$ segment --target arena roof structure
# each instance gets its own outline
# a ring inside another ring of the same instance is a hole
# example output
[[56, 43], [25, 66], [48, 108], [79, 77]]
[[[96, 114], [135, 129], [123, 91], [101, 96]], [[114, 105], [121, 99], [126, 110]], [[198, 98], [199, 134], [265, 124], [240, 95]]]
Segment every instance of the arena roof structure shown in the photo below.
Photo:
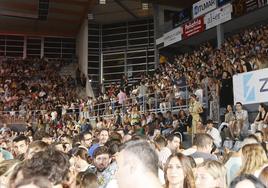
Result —
[[[158, 4], [172, 7], [180, 9], [190, 6], [193, 3], [197, 1], [195, 0], [150, 0], [146, 1], [136, 0], [106, 0], [105, 5], [99, 4], [99, 0], [1, 0], [0, 5], [0, 30], [2, 34], [17, 34], [28, 35], [67, 36], [75, 36], [79, 29], [83, 19], [89, 14], [93, 14], [94, 21], [105, 24], [138, 19], [142, 19], [148, 17], [152, 17], [153, 13], [152, 4]], [[149, 2], [149, 6], [147, 10], [142, 9], [142, 3]]]

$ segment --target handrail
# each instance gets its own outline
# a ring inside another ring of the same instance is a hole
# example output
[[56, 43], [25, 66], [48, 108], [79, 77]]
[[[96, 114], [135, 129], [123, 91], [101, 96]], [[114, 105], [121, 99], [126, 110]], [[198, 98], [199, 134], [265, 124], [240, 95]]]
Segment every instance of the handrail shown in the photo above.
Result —
[[[66, 114], [73, 115], [79, 115], [80, 117], [84, 117], [94, 121], [98, 117], [109, 118], [114, 117], [115, 110], [119, 109], [121, 110], [120, 115], [124, 115], [126, 112], [128, 107], [132, 107], [134, 104], [140, 106], [140, 113], [142, 114], [148, 112], [155, 112], [153, 113], [163, 112], [168, 110], [173, 111], [177, 111], [181, 109], [188, 109], [189, 105], [189, 96], [188, 85], [181, 87], [177, 87], [181, 90], [185, 88], [184, 92], [185, 92], [183, 100], [186, 100], [181, 105], [176, 104], [176, 99], [175, 94], [172, 101], [169, 101], [169, 104], [162, 107], [160, 105], [164, 100], [165, 102], [166, 97], [158, 97], [156, 92], [146, 94], [146, 96], [143, 96], [141, 101], [139, 101], [138, 96], [129, 97], [125, 100], [123, 104], [118, 104], [119, 100], [110, 101], [101, 103], [92, 103], [92, 105], [88, 105], [82, 106], [76, 103], [74, 108], [62, 108], [61, 110], [66, 112]], [[8, 119], [15, 120], [17, 117], [26, 120], [26, 115], [32, 115], [32, 122], [36, 122], [40, 114], [43, 115], [47, 113], [51, 113], [53, 111], [45, 110], [40, 110], [34, 109], [36, 110], [14, 111], [0, 111], [0, 124], [2, 119]], [[151, 104], [148, 109], [147, 106], [149, 99]], [[202, 98], [208, 100], [207, 95]], [[108, 110], [110, 110], [110, 113], [103, 113]], [[170, 91], [170, 89], [165, 89], [165, 91]], [[206, 102], [202, 104], [207, 105]], [[149, 98], [148, 96], [154, 96]], [[172, 87], [173, 91], [175, 89]], [[207, 91], [204, 92], [207, 93]]]

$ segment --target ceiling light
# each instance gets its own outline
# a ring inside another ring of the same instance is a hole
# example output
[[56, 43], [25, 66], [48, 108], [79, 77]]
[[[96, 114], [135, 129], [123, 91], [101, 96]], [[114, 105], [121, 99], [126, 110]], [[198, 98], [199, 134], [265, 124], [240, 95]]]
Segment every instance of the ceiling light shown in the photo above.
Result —
[[149, 8], [149, 4], [147, 3], [142, 3], [142, 10], [148, 10]]
[[88, 20], [93, 20], [94, 18], [93, 14], [91, 13], [89, 13], [88, 16]]
[[99, 0], [99, 4], [103, 4], [101, 5], [106, 4], [106, 0]]

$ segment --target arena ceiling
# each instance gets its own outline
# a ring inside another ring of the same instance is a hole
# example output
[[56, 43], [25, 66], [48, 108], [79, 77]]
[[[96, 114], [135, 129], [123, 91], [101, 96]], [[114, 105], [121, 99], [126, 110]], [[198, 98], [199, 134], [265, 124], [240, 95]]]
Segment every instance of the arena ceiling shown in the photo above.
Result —
[[[106, 0], [106, 5], [99, 5], [97, 0], [0, 0], [0, 34], [12, 34], [35, 35], [62, 36], [75, 36], [79, 29], [83, 19], [90, 13], [93, 13], [94, 21], [100, 23], [111, 23], [130, 20], [141, 19], [152, 16], [153, 12], [151, 3], [154, 3], [179, 8], [183, 8], [191, 5], [191, 4], [197, 0], [148, 0], [149, 4], [149, 10], [142, 10], [141, 2], [146, 2], [139, 0]], [[42, 12], [40, 3], [49, 2], [49, 7], [47, 13]]]

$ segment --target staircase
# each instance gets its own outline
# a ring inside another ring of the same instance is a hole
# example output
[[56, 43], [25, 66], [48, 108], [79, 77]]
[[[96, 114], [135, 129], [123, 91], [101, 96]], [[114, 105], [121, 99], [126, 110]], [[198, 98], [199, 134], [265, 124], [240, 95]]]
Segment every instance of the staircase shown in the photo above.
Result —
[[[63, 77], [71, 76], [72, 78], [76, 79], [76, 72], [78, 64], [74, 63], [71, 63], [63, 67], [62, 68], [60, 72], [60, 75]], [[93, 91], [92, 90], [91, 85], [87, 85], [89, 84], [88, 82], [86, 87], [79, 86], [81, 85], [76, 86], [76, 91], [78, 95], [79, 98], [86, 98], [88, 96], [92, 96], [94, 97]]]
[[60, 72], [60, 75], [64, 77], [65, 76], [67, 76], [71, 75], [71, 77], [75, 79], [76, 78], [76, 74], [77, 64], [73, 63], [71, 63], [63, 67], [62, 68]]

